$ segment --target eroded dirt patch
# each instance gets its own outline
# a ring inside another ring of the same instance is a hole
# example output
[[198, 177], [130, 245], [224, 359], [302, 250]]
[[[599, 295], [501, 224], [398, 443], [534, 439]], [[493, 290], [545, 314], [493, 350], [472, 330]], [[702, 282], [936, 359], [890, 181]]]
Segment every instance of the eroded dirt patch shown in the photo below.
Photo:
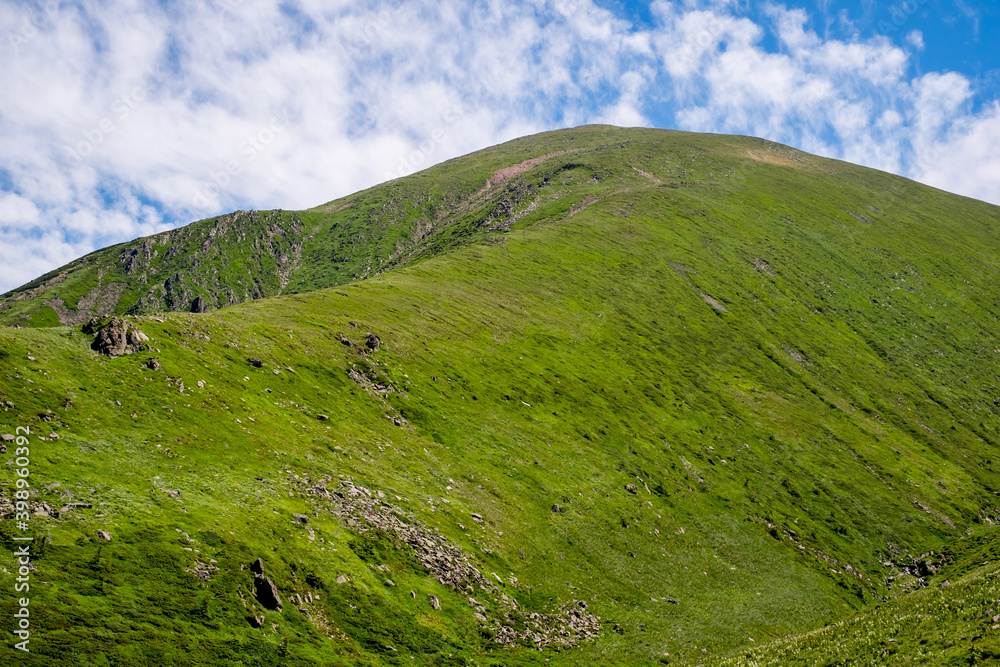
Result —
[[539, 157], [528, 159], [518, 164], [503, 168], [495, 172], [487, 181], [486, 187], [492, 187], [533, 168], [538, 165], [549, 159], [563, 154], [579, 152], [580, 148], [572, 148], [553, 152]]
[[776, 154], [771, 151], [763, 152], [760, 154], [747, 150], [748, 155], [755, 160], [775, 165], [792, 167], [804, 161], [795, 154], [790, 153], [786, 156]]

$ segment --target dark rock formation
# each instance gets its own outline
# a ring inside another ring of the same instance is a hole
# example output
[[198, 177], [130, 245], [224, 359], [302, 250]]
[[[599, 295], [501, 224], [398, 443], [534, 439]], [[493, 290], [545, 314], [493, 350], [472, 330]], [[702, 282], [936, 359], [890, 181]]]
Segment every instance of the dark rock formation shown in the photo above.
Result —
[[255, 597], [259, 603], [267, 609], [280, 612], [282, 608], [282, 604], [276, 587], [272, 580], [268, 577], [260, 575], [255, 575], [254, 583], [255, 585]]

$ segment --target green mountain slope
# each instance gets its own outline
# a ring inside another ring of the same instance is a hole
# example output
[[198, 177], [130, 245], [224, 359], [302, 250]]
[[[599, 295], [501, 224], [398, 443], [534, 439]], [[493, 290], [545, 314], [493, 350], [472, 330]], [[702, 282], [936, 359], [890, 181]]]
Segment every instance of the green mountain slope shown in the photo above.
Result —
[[[997, 292], [1000, 210], [891, 176], [748, 138], [590, 127], [527, 138], [443, 165], [481, 198], [506, 159], [510, 203], [486, 225], [478, 213], [432, 233], [423, 259], [353, 284], [309, 292], [329, 265], [305, 248], [284, 289], [302, 292], [213, 311], [133, 318], [154, 349], [113, 359], [96, 354], [78, 327], [0, 330], [1, 432], [29, 425], [31, 515], [26, 532], [15, 522], [18, 461], [2, 469], [2, 538], [11, 552], [18, 536], [33, 535], [31, 655], [0, 650], [28, 665], [458, 665], [794, 664], [800, 649], [820, 664], [837, 664], [854, 645], [876, 665], [925, 656], [928, 663], [993, 659], [994, 529], [998, 514]], [[385, 186], [436, 192], [431, 171]], [[9, 559], [0, 572], [0, 590], [13, 591], [18, 571]], [[18, 603], [13, 593], [0, 596], [0, 615], [12, 620]], [[383, 232], [373, 229], [362, 242], [381, 247]]]

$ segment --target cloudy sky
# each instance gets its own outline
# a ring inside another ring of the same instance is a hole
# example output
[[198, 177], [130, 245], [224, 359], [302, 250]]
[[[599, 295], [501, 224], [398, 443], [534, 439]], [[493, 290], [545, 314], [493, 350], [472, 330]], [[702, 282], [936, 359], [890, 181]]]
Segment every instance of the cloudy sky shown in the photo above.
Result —
[[754, 135], [900, 174], [958, 193], [1000, 203], [1000, 6], [981, 0], [791, 0], [783, 4], [753, 0], [476, 0], [266, 1], [0, 0], [0, 293], [92, 250], [235, 209], [310, 207], [461, 154], [530, 133], [593, 122]]

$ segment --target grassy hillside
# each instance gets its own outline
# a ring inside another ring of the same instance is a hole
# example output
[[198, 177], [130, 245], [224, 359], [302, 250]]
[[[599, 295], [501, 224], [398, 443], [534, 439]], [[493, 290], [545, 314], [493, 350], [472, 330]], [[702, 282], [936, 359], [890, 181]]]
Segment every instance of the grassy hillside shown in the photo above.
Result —
[[[0, 330], [0, 433], [30, 425], [30, 478], [35, 571], [31, 572], [32, 652], [15, 658], [27, 665], [554, 665], [807, 664], [844, 664], [844, 651], [872, 657], [862, 664], [991, 660], [996, 634], [994, 527], [998, 514], [997, 293], [999, 209], [890, 176], [748, 138], [592, 127], [528, 137], [439, 167], [468, 184], [465, 199], [438, 191], [454, 210], [509, 193], [489, 224], [467, 217], [430, 235], [422, 260], [343, 287], [313, 291], [327, 265], [302, 246], [302, 263], [284, 288], [302, 292], [206, 312], [133, 318], [155, 349], [110, 360], [95, 353], [79, 327]], [[0, 470], [2, 540], [14, 550], [16, 464]], [[361, 194], [373, 201], [398, 190], [436, 192], [433, 170]], [[0, 573], [0, 616], [12, 619], [16, 570], [9, 558]]]
[[1000, 663], [1000, 583], [998, 579], [998, 543], [995, 529], [959, 541], [945, 550], [942, 555], [953, 561], [929, 579], [926, 588], [875, 607], [836, 624], [798, 636], [782, 639], [717, 660], [706, 660], [705, 665], [750, 667], [828, 664], [852, 666], [920, 664], [943, 665], [994, 665]]

